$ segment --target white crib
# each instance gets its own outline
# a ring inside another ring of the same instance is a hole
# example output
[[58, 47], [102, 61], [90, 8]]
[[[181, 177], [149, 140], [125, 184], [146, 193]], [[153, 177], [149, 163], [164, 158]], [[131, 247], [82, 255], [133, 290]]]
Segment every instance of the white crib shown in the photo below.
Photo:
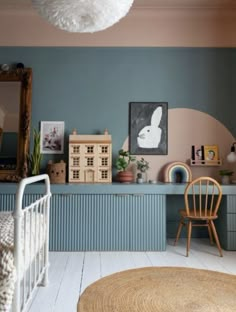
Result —
[[[16, 194], [15, 209], [13, 213], [14, 235], [13, 252], [16, 277], [11, 312], [19, 312], [26, 311], [33, 296], [34, 292], [39, 284], [46, 286], [48, 279], [48, 271], [49, 261], [48, 257], [49, 241], [49, 221], [50, 199], [51, 194], [50, 189], [50, 181], [48, 175], [44, 174], [26, 178], [20, 181]], [[27, 186], [40, 181], [44, 182], [45, 188], [42, 194], [38, 194], [36, 198], [24, 196], [26, 193]]]

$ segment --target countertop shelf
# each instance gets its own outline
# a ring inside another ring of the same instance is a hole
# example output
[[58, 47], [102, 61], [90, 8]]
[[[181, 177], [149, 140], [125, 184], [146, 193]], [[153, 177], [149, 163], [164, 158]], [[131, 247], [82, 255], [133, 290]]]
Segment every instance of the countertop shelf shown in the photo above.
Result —
[[[96, 184], [72, 184], [68, 183], [64, 184], [51, 184], [51, 191], [53, 196], [56, 194], [62, 196], [69, 196], [85, 194], [90, 195], [108, 194], [117, 196], [118, 195], [127, 195], [134, 196], [144, 194], [150, 194], [165, 195], [169, 196], [174, 195], [183, 195], [186, 187], [187, 183], [170, 183], [158, 182], [155, 184], [146, 183], [142, 184], [132, 183], [128, 184], [124, 183]], [[0, 183], [0, 195], [6, 195], [15, 194], [17, 189], [17, 183]], [[27, 188], [27, 194], [37, 194], [41, 193], [44, 185], [39, 183], [35, 185], [29, 185]], [[236, 195], [236, 184], [230, 184], [228, 185], [222, 185], [223, 195]]]

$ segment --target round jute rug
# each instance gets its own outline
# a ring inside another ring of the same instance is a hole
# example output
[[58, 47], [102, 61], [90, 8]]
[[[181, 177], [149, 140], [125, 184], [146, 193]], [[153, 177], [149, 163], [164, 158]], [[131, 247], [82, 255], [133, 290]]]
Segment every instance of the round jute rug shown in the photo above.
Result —
[[178, 311], [183, 312], [236, 312], [236, 275], [232, 275], [213, 271], [175, 267], [148, 267], [146, 268], [134, 269], [116, 273], [101, 279], [87, 287], [79, 299], [77, 312], [174, 312]]

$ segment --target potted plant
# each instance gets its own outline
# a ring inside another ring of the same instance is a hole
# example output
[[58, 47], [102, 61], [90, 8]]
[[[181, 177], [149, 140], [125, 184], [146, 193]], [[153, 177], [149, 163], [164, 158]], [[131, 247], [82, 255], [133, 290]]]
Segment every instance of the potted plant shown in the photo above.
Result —
[[147, 171], [149, 168], [149, 162], [147, 161], [142, 157], [141, 160], [137, 160], [136, 164], [137, 166], [137, 170], [141, 171], [137, 173], [137, 183], [143, 183], [144, 179], [146, 182], [147, 180], [146, 176], [145, 175], [145, 180], [143, 177], [143, 172], [146, 175]]
[[132, 171], [128, 170], [127, 170], [131, 162], [134, 162], [136, 159], [137, 158], [131, 155], [130, 155], [129, 151], [126, 151], [122, 149], [118, 151], [118, 157], [116, 161], [115, 166], [118, 171], [117, 176], [117, 180], [120, 182], [132, 182], [134, 178], [133, 173]]
[[34, 144], [33, 149], [33, 153], [28, 157], [29, 161], [29, 166], [31, 175], [36, 175], [40, 174], [40, 167], [42, 158], [42, 154], [40, 152], [40, 132], [36, 132], [38, 131], [35, 129], [33, 131], [33, 140]]
[[221, 183], [224, 184], [230, 184], [230, 178], [233, 174], [234, 172], [231, 170], [227, 169], [223, 169], [219, 171], [219, 173], [221, 177]]

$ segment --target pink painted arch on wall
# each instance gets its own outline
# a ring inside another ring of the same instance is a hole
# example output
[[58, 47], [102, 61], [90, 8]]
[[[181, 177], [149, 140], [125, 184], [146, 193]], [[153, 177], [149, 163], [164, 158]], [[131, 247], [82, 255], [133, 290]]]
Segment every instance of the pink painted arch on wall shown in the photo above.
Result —
[[[191, 167], [192, 175], [193, 179], [200, 176], [210, 176], [220, 181], [219, 170], [225, 168], [236, 170], [236, 165], [227, 163], [226, 158], [227, 155], [230, 151], [230, 147], [233, 141], [235, 141], [234, 137], [222, 123], [210, 115], [206, 113], [197, 110], [184, 108], [168, 109], [168, 155], [137, 155], [137, 159], [139, 159], [143, 156], [149, 162], [150, 166], [148, 173], [148, 179], [155, 180], [164, 181], [163, 170], [167, 163], [179, 161], [188, 164], [191, 157], [191, 145], [218, 145], [219, 151], [219, 156], [222, 160], [222, 167], [214, 167], [202, 166]], [[128, 149], [128, 136], [121, 147], [124, 149]]]

